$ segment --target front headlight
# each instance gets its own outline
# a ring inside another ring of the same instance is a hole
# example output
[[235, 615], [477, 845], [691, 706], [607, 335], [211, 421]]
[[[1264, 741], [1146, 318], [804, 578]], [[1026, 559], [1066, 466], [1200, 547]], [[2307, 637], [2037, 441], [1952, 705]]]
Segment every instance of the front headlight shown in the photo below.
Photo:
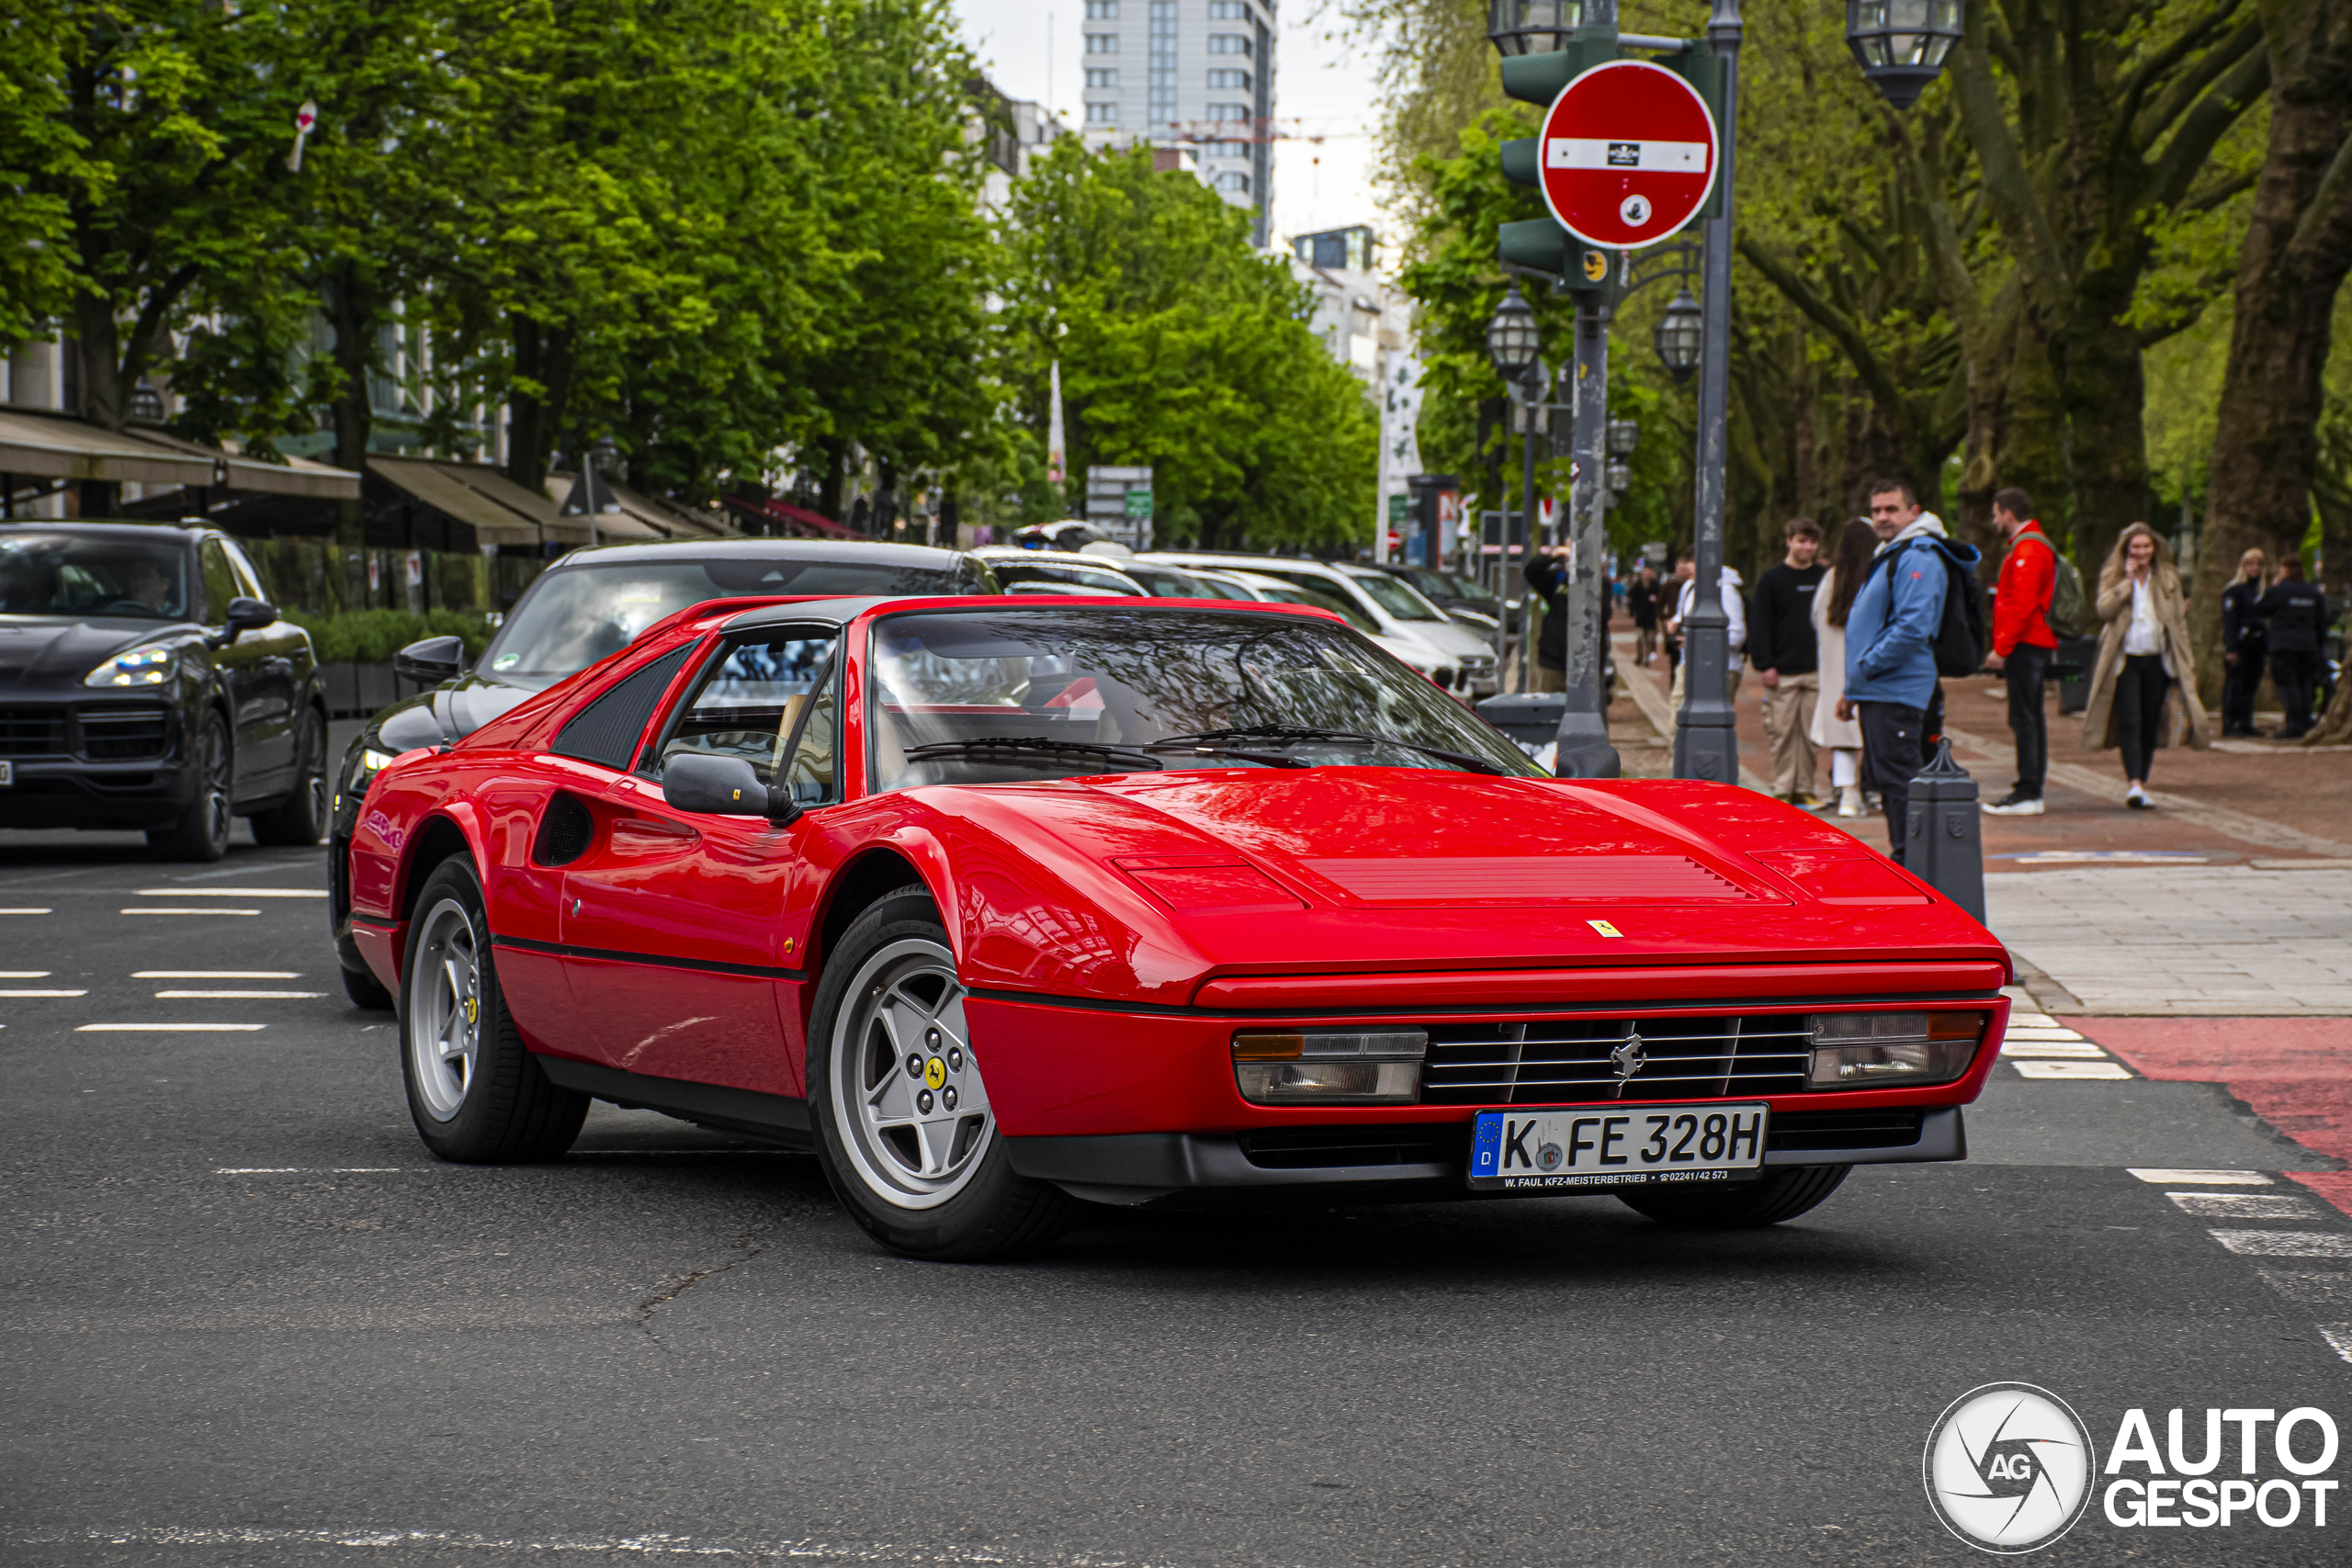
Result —
[[1813, 1042], [1810, 1086], [1817, 1089], [1922, 1086], [1950, 1082], [1966, 1073], [1983, 1035], [1986, 1015], [1979, 1011], [1939, 1011], [1835, 1013], [1810, 1016]]
[[145, 647], [127, 650], [102, 662], [85, 677], [85, 686], [111, 689], [160, 687], [171, 682], [179, 659], [176, 651], [169, 648]]
[[396, 759], [392, 754], [371, 749], [363, 749], [356, 778], [365, 779], [387, 766]]
[[1245, 1100], [1256, 1104], [1411, 1103], [1418, 1100], [1419, 1068], [1426, 1051], [1427, 1034], [1421, 1032], [1249, 1032], [1235, 1035], [1232, 1049], [1238, 1089]]

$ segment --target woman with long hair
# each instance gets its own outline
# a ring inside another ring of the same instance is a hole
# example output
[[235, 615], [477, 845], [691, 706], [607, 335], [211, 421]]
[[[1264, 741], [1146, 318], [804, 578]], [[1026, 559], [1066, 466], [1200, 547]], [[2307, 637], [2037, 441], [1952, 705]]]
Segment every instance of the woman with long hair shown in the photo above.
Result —
[[2091, 750], [2120, 749], [2129, 808], [2154, 808], [2145, 788], [2154, 750], [2167, 744], [2167, 699], [2177, 695], [2185, 711], [2188, 741], [2195, 750], [2208, 747], [2207, 716], [2198, 695], [2182, 585], [2164, 539], [2144, 524], [2136, 522], [2125, 528], [2100, 570], [2095, 608], [2103, 625], [2083, 732], [2083, 745]]
[[1809, 729], [1811, 743], [1831, 749], [1832, 782], [1837, 796], [1836, 814], [1841, 818], [1860, 818], [1865, 810], [1859, 781], [1861, 735], [1857, 720], [1838, 718], [1837, 708], [1845, 688], [1846, 669], [1845, 626], [1855, 597], [1868, 574], [1879, 540], [1867, 519], [1851, 519], [1838, 537], [1831, 568], [1815, 589], [1811, 613], [1818, 650], [1819, 692]]

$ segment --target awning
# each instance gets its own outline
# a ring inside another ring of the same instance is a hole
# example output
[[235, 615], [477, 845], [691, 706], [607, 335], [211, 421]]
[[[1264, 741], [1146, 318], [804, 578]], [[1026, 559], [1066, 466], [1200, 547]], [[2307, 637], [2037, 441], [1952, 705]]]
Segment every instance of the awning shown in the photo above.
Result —
[[[651, 539], [699, 539], [731, 535], [721, 513], [703, 515], [653, 499], [599, 477], [594, 487], [599, 536], [606, 540]], [[550, 474], [546, 482], [547, 494], [568, 522], [585, 522], [583, 489], [577, 475]]]
[[28, 477], [292, 494], [322, 499], [352, 499], [359, 494], [359, 475], [302, 458], [273, 462], [205, 447], [150, 430], [111, 432], [70, 416], [10, 408], [0, 412], [0, 473]]
[[813, 511], [773, 499], [753, 500], [727, 494], [721, 498], [727, 507], [764, 523], [776, 523], [826, 536], [850, 539], [862, 539], [865, 537], [855, 530]]
[[[425, 504], [473, 528], [479, 544], [538, 547], [543, 541], [580, 547], [592, 542], [587, 518], [562, 516], [555, 500], [514, 482], [501, 470], [489, 465], [409, 457], [370, 457], [369, 471]], [[618, 513], [599, 517], [596, 536], [602, 540], [661, 538], [662, 535]]]

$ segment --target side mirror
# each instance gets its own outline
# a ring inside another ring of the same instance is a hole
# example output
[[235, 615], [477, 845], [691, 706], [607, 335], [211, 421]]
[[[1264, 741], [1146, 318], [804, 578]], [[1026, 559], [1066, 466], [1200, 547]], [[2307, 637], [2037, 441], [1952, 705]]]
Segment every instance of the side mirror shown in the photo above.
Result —
[[667, 757], [663, 763], [663, 796], [668, 805], [682, 811], [699, 814], [766, 817], [782, 824], [800, 816], [799, 808], [762, 784], [752, 765], [743, 758], [682, 750]]
[[456, 635], [424, 638], [396, 651], [393, 660], [395, 676], [428, 686], [436, 685], [458, 675], [464, 667], [464, 640]]
[[275, 606], [264, 601], [240, 595], [232, 599], [226, 608], [225, 626], [229, 638], [232, 640], [242, 632], [262, 628], [275, 624], [280, 618]]

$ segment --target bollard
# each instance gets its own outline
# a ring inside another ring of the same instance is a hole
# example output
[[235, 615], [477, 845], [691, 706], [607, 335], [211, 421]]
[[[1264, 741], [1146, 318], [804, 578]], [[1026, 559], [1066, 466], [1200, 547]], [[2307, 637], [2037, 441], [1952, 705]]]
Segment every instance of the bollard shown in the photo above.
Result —
[[1982, 923], [1985, 913], [1979, 790], [1974, 779], [1953, 761], [1949, 739], [1940, 740], [1933, 759], [1911, 780], [1905, 842], [1905, 868], [1934, 886]]
[[1548, 767], [1553, 765], [1548, 750], [1553, 748], [1567, 704], [1565, 694], [1507, 694], [1484, 699], [1474, 706], [1476, 714], [1510, 739], [1524, 751]]

